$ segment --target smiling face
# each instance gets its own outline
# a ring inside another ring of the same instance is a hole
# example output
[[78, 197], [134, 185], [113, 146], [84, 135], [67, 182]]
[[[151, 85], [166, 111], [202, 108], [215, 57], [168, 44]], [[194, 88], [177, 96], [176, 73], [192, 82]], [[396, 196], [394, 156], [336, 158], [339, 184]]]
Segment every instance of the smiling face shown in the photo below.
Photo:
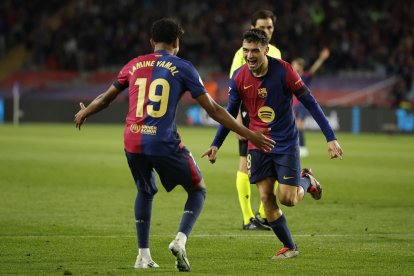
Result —
[[267, 70], [267, 59], [266, 55], [269, 49], [267, 45], [263, 45], [262, 43], [258, 42], [249, 42], [244, 39], [242, 49], [243, 47], [243, 55], [249, 70], [252, 71], [255, 76], [259, 76]]

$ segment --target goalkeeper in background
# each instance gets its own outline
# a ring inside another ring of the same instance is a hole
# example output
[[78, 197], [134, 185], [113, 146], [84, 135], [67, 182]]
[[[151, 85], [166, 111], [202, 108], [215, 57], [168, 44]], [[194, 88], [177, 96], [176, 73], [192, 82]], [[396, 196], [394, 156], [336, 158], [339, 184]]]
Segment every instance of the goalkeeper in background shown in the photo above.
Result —
[[[262, 202], [260, 204], [259, 211], [254, 216], [251, 206], [251, 189], [247, 171], [247, 142], [246, 138], [236, 134], [239, 141], [239, 153], [240, 157], [239, 162], [239, 166], [236, 178], [236, 185], [240, 204], [243, 216], [243, 230], [270, 230], [270, 228], [267, 221]], [[275, 28], [276, 17], [271, 10], [258, 10], [252, 15], [251, 22], [251, 28], [263, 29], [270, 41]], [[241, 47], [235, 54], [230, 71], [230, 78], [238, 68], [245, 64], [245, 60], [243, 54], [243, 50]], [[237, 119], [242, 122], [244, 126], [248, 127], [249, 123], [249, 116], [242, 102]], [[269, 43], [269, 51], [267, 55], [281, 60], [281, 53], [279, 49]]]

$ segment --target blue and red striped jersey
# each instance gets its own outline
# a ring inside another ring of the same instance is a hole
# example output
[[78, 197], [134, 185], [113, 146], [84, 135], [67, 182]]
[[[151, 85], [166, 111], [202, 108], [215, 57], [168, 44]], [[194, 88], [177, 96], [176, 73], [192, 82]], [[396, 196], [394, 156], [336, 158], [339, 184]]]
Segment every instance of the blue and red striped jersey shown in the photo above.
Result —
[[[229, 94], [229, 99], [227, 110], [236, 118], [241, 102], [243, 102], [249, 114], [250, 121], [249, 128], [254, 131], [264, 129], [271, 129], [268, 136], [276, 142], [276, 146], [272, 149], [272, 153], [285, 154], [291, 154], [295, 153], [298, 142], [298, 131], [296, 127], [294, 115], [292, 107], [292, 100], [294, 95], [299, 95], [299, 99], [309, 111], [320, 127], [325, 136], [327, 141], [337, 140], [335, 135], [326, 118], [322, 110], [301, 78], [291, 65], [283, 60], [268, 57], [268, 71], [264, 77], [254, 77], [245, 64], [237, 70], [230, 81]], [[220, 125], [212, 144], [212, 146], [220, 147], [228, 134], [229, 130]], [[248, 149], [258, 149], [249, 140]]]
[[189, 91], [194, 99], [207, 92], [206, 91], [198, 72], [190, 62], [182, 59], [165, 51], [157, 51], [150, 54], [136, 57], [126, 64], [119, 73], [117, 79], [114, 84], [117, 89], [122, 90], [129, 87], [129, 111], [126, 117], [126, 124], [124, 132], [124, 144], [127, 151], [133, 153], [141, 153], [151, 155], [167, 155], [173, 152], [177, 147], [181, 146], [181, 140], [177, 131], [175, 118], [177, 106], [180, 99], [185, 92]]
[[[268, 72], [264, 77], [254, 77], [245, 64], [233, 77], [230, 82], [229, 102], [233, 103], [243, 102], [249, 114], [250, 122], [249, 128], [253, 131], [263, 129], [270, 128], [269, 137], [277, 142], [273, 152], [286, 154], [294, 152], [297, 145], [298, 137], [298, 133], [296, 128], [294, 115], [292, 111], [292, 102], [293, 92], [301, 88], [304, 84], [297, 72], [286, 62], [282, 60], [268, 57], [269, 65]], [[249, 141], [248, 146], [249, 149], [258, 149]]]

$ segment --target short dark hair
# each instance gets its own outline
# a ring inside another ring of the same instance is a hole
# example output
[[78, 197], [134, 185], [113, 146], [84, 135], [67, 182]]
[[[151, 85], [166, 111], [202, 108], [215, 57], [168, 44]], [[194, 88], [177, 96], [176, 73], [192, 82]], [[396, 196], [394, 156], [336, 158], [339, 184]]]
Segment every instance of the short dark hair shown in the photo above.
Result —
[[252, 26], [256, 26], [257, 20], [261, 19], [265, 19], [270, 18], [272, 21], [274, 26], [276, 22], [276, 17], [272, 11], [263, 9], [265, 10], [259, 10], [255, 12], [252, 16], [251, 20], [251, 24]]
[[170, 18], [163, 18], [154, 22], [151, 28], [151, 38], [155, 41], [153, 42], [162, 43], [166, 43], [170, 44], [183, 35], [184, 31], [180, 25], [180, 24], [175, 21], [174, 19]]
[[264, 31], [260, 29], [254, 28], [247, 31], [243, 34], [243, 41], [258, 43], [260, 43], [263, 45], [267, 45], [269, 44], [269, 40], [267, 36], [265, 31]]

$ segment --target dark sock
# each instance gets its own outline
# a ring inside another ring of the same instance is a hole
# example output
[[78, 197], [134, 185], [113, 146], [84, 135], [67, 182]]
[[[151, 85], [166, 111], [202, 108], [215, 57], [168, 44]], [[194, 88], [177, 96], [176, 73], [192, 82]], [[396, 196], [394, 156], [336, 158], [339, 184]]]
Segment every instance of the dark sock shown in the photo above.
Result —
[[199, 189], [197, 190], [193, 190], [188, 193], [188, 197], [187, 201], [185, 205], [184, 211], [178, 231], [185, 233], [187, 237], [188, 237], [201, 211], [204, 203], [206, 191], [205, 189]]
[[291, 236], [291, 234], [288, 228], [286, 219], [285, 218], [284, 214], [281, 214], [283, 215], [276, 220], [271, 222], [269, 222], [269, 224], [273, 231], [281, 242], [285, 245], [283, 246], [291, 249], [296, 247], [294, 242]]
[[305, 145], [304, 131], [300, 130], [299, 129], [298, 135], [299, 133], [299, 145], [302, 147], [306, 146]]
[[311, 181], [310, 181], [309, 177], [301, 177], [299, 181], [299, 185], [304, 189], [304, 196], [308, 190], [310, 186]]
[[138, 248], [149, 248], [150, 225], [151, 219], [152, 204], [154, 196], [143, 192], [138, 192], [135, 202], [135, 206], [134, 210], [135, 214], [136, 225], [138, 244]]

